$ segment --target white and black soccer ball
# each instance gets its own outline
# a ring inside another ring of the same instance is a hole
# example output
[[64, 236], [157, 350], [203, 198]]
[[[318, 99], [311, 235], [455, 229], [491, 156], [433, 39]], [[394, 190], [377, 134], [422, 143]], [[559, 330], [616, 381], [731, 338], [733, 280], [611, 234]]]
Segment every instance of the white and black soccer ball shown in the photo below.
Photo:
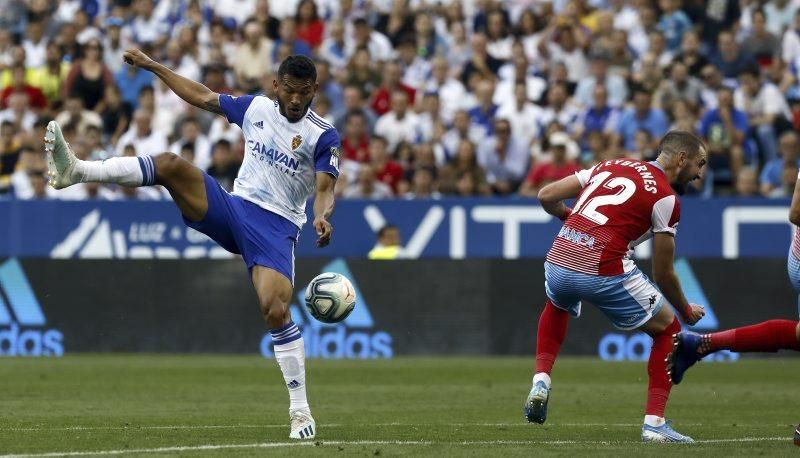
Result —
[[307, 309], [314, 318], [325, 323], [336, 323], [342, 321], [351, 313], [355, 306], [356, 296], [352, 283], [345, 277], [337, 273], [327, 272], [316, 276], [308, 285], [305, 296], [305, 301]]

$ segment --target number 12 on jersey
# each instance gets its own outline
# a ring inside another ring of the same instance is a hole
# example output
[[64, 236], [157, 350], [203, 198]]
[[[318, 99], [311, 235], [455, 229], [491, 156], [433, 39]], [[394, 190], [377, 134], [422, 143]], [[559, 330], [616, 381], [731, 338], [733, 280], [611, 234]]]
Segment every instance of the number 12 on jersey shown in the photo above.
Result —
[[[630, 179], [623, 177], [616, 177], [608, 179], [613, 173], [606, 171], [596, 174], [591, 178], [578, 201], [576, 203], [573, 209], [573, 213], [578, 213], [599, 225], [605, 225], [608, 221], [608, 217], [598, 211], [598, 208], [602, 206], [623, 204], [633, 196], [636, 190], [636, 183]], [[591, 195], [601, 187], [609, 190], [620, 189], [614, 194], [610, 194], [595, 196]]]

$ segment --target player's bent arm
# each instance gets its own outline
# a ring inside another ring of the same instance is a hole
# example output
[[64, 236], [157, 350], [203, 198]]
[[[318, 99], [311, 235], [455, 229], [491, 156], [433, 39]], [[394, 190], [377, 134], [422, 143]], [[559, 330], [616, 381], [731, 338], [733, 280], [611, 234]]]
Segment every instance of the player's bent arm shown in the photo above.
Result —
[[674, 270], [674, 262], [675, 242], [673, 234], [658, 232], [653, 235], [653, 279], [666, 298], [681, 315], [685, 319], [691, 312], [691, 308], [686, 298], [683, 293], [679, 280]]
[[575, 198], [580, 194], [582, 187], [579, 179], [575, 175], [571, 175], [555, 182], [547, 185], [540, 189], [537, 196], [543, 208], [546, 212], [563, 220], [569, 215], [570, 211], [563, 201], [567, 199]]
[[792, 198], [789, 215], [789, 219], [792, 224], [800, 226], [800, 174], [798, 174], [798, 179], [796, 183]]
[[193, 81], [179, 75], [160, 63], [154, 62], [147, 68], [157, 76], [176, 94], [188, 103], [197, 107], [216, 114], [224, 114], [219, 102], [219, 94], [211, 90], [203, 84]]

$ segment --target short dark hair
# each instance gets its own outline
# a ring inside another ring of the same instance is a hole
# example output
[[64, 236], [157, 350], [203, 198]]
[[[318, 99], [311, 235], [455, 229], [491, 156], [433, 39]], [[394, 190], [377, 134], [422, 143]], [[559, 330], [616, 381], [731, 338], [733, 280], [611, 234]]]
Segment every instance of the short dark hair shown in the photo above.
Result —
[[303, 80], [311, 80], [312, 83], [316, 82], [317, 76], [316, 67], [313, 61], [308, 57], [301, 55], [291, 55], [282, 62], [278, 70], [278, 78], [281, 79], [285, 76], [291, 76], [291, 77]]
[[669, 155], [684, 151], [691, 157], [696, 156], [704, 146], [703, 141], [693, 133], [686, 131], [678, 130], [674, 130], [669, 132], [663, 137], [659, 143], [658, 149], [660, 154], [665, 154]]
[[380, 238], [384, 236], [387, 231], [394, 229], [398, 229], [396, 225], [391, 224], [387, 224], [382, 227], [378, 230], [377, 236]]
[[219, 148], [221, 147], [229, 149], [232, 147], [231, 142], [224, 138], [219, 140], [214, 144], [214, 149]]

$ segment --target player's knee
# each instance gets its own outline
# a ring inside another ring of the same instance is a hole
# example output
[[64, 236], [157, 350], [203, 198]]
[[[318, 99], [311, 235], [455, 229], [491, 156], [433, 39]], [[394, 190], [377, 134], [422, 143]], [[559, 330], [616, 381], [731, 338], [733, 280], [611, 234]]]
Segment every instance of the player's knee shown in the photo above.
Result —
[[174, 153], [168, 152], [157, 155], [155, 158], [155, 166], [158, 180], [167, 181], [178, 176], [182, 173], [182, 169], [188, 164], [184, 160]]
[[263, 316], [269, 328], [272, 329], [279, 328], [285, 324], [289, 315], [289, 309], [288, 304], [280, 300], [276, 297], [269, 297], [262, 301], [260, 305]]

